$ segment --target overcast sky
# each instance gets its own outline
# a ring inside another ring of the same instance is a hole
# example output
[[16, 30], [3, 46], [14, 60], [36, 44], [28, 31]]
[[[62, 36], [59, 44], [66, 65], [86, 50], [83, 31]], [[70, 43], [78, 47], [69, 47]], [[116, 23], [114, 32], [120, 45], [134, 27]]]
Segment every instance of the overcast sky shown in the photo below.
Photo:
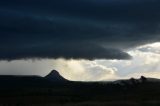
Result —
[[4, 0], [0, 2], [0, 74], [28, 74], [45, 75], [53, 69], [57, 69], [64, 76], [72, 80], [109, 80], [144, 75], [152, 77], [159, 77], [160, 43], [159, 44], [160, 38], [160, 0], [22, 0]]

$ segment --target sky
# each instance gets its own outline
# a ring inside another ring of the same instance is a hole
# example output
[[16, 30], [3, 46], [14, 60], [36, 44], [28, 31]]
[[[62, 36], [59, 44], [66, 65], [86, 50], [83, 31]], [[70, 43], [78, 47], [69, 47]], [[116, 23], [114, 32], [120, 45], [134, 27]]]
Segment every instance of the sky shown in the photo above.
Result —
[[0, 1], [0, 74], [25, 75], [39, 75], [44, 76], [53, 69], [57, 70], [66, 78], [72, 80], [90, 81], [109, 80], [121, 79], [133, 77], [138, 77], [142, 75], [152, 77], [160, 78], [159, 72], [160, 72], [159, 62], [160, 58], [160, 12], [160, 0], [75, 0], [14, 0], [6, 0], [4, 1]]

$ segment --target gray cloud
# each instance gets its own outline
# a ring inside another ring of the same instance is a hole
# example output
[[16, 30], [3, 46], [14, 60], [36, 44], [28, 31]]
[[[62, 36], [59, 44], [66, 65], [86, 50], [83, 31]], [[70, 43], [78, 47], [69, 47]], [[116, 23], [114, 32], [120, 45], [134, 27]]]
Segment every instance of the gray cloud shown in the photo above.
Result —
[[130, 57], [124, 50], [143, 44], [159, 41], [160, 40], [159, 31], [160, 16], [159, 12], [160, 8], [160, 1], [156, 0], [140, 0], [142, 1], [134, 0], [94, 0], [78, 0], [80, 1], [70, 0], [29, 0], [25, 1], [17, 0], [15, 1], [8, 0], [4, 1], [0, 1], [0, 59], [7, 60], [19, 59], [28, 58], [57, 58], [61, 57], [69, 59], [71, 58], [80, 59], [80, 58], [87, 59], [129, 59]]

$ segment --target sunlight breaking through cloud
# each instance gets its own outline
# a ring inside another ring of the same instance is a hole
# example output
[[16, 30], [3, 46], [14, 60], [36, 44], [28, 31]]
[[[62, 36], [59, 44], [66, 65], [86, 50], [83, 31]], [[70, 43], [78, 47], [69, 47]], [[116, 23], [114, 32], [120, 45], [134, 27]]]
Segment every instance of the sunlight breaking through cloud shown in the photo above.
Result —
[[[90, 81], [97, 80], [110, 80], [123, 79], [133, 77], [139, 77], [142, 75], [146, 76], [147, 77], [153, 77], [160, 78], [160, 55], [159, 50], [160, 52], [160, 43], [158, 42], [156, 43], [149, 44], [141, 46], [140, 46], [128, 51], [128, 52], [132, 57], [133, 55], [133, 59], [129, 60], [97, 60], [93, 61], [83, 60], [75, 60], [67, 61], [67, 62], [63, 60], [64, 62], [64, 64], [68, 64], [69, 65], [68, 67], [70, 68], [68, 72], [64, 72], [68, 69], [66, 67], [60, 68], [58, 69], [64, 69], [64, 71], [61, 70], [63, 75], [67, 77], [66, 73], [67, 74], [69, 71], [70, 75], [70, 79], [73, 80], [81, 80], [85, 81], [92, 80]], [[73, 66], [73, 62], [74, 62], [80, 66], [81, 66], [81, 68], [74, 65]], [[77, 76], [74, 74], [73, 73], [79, 74]], [[82, 77], [76, 77], [80, 75]], [[78, 70], [81, 69], [83, 70]]]
[[148, 44], [137, 47], [127, 51], [133, 58], [130, 60], [115, 60], [117, 59], [111, 60], [92, 60], [94, 61], [86, 60], [78, 60], [72, 59], [68, 60], [64, 59], [52, 59], [32, 60], [17, 60], [9, 62], [5, 61], [1, 61], [0, 63], [1, 70], [0, 74], [4, 74], [23, 75], [39, 75], [44, 76], [48, 74], [52, 69], [55, 69], [59, 71], [61, 75], [70, 80], [79, 81], [92, 81], [109, 80], [124, 79], [132, 77], [139, 77], [143, 75], [147, 77], [151, 77], [160, 78], [160, 42], [149, 44]]

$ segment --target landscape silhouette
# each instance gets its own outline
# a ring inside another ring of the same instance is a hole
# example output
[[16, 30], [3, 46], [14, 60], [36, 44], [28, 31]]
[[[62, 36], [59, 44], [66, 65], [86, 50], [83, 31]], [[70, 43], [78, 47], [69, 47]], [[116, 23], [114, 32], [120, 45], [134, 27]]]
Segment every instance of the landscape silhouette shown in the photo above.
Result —
[[0, 0], [0, 106], [160, 106], [160, 0]]
[[160, 103], [159, 101], [160, 97], [160, 80], [158, 79], [151, 78], [147, 78], [143, 76], [140, 77], [142, 78], [136, 79], [132, 78], [127, 80], [107, 81], [86, 82], [78, 81], [70, 81], [64, 78], [60, 75], [58, 71], [54, 70], [52, 70], [49, 74], [44, 77], [38, 76], [28, 76], [22, 75], [24, 76], [16, 75], [18, 76], [12, 75], [1, 75], [0, 78], [0, 105], [5, 105], [20, 106], [24, 105], [25, 106], [35, 106], [45, 106], [43, 105], [51, 106], [55, 106], [53, 105], [60, 106], [95, 106], [123, 106], [140, 106], [144, 105], [151, 106], [155, 106]]

